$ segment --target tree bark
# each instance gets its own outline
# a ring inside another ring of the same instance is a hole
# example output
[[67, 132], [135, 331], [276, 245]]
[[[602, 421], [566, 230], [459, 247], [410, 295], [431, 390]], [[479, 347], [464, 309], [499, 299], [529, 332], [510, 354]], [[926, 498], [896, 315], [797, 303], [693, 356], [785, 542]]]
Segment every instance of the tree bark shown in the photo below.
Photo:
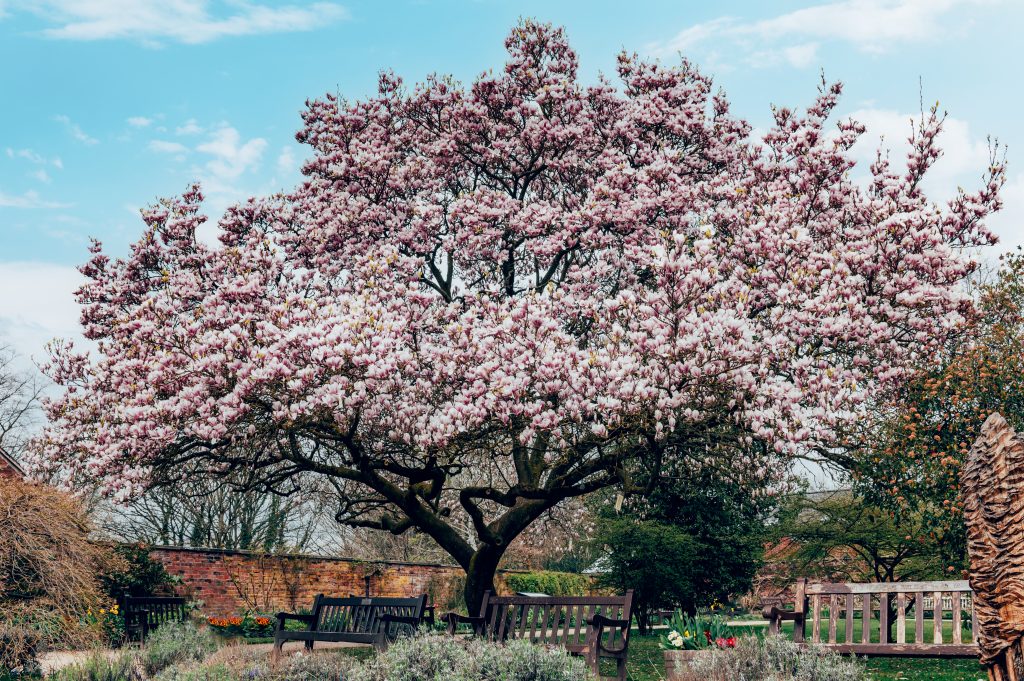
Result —
[[495, 592], [495, 578], [500, 560], [504, 552], [503, 548], [496, 547], [489, 545], [485, 545], [474, 553], [466, 569], [466, 582], [464, 590], [464, 597], [468, 614], [474, 616], [479, 613], [485, 591]]

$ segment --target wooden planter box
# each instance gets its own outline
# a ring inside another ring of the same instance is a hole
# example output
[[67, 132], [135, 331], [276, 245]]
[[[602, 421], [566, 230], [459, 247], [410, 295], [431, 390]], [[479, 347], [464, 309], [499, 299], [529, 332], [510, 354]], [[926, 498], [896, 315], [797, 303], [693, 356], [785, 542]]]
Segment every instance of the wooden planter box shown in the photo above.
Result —
[[712, 649], [707, 649], [703, 650], [663, 650], [667, 681], [682, 681], [683, 677], [682, 674], [690, 665], [692, 660], [702, 659], [712, 654]]

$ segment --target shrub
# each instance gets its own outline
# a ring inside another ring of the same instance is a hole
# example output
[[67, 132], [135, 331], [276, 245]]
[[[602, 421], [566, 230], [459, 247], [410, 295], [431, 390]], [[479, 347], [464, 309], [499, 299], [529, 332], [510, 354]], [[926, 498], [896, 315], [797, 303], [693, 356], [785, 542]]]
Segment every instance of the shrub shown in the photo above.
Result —
[[588, 673], [582, 660], [568, 656], [564, 651], [516, 640], [503, 645], [477, 640], [464, 640], [441, 634], [428, 633], [398, 640], [386, 651], [361, 662], [351, 655], [326, 652], [292, 654], [274, 667], [268, 666], [266, 654], [256, 654], [241, 646], [222, 649], [200, 665], [180, 663], [167, 668], [156, 676], [156, 681], [347, 681], [538, 681], [589, 681]]
[[590, 587], [590, 581], [586, 576], [578, 574], [552, 571], [536, 571], [525, 573], [514, 573], [505, 575], [505, 583], [508, 589], [513, 592], [527, 592], [544, 593], [554, 596], [562, 597], [569, 596], [583, 596], [587, 594]]
[[[52, 487], [0, 476], [0, 516], [4, 519], [0, 539], [0, 625], [11, 639], [23, 642], [32, 637], [49, 646], [88, 646], [99, 638], [99, 628], [87, 626], [86, 616], [90, 609], [98, 609], [101, 601], [95, 574], [97, 568], [111, 560], [109, 552], [89, 541], [90, 526], [84, 507], [79, 499]], [[25, 664], [23, 657], [13, 645], [0, 647], [0, 663], [9, 668]], [[20, 643], [18, 650], [26, 649]]]
[[59, 670], [49, 677], [53, 681], [141, 681], [145, 678], [138, 669], [135, 658], [129, 654], [107, 655], [100, 652], [95, 652], [83, 661]]
[[218, 645], [212, 633], [206, 630], [198, 630], [193, 623], [166, 623], [151, 633], [140, 653], [141, 664], [147, 675], [152, 676], [173, 665], [187, 663], [200, 662], [217, 649]]
[[451, 681], [586, 681], [589, 677], [584, 663], [559, 649], [535, 645], [526, 641], [516, 640], [501, 645], [476, 639], [465, 641], [441, 634], [427, 634], [398, 640], [385, 652], [350, 670], [345, 681], [426, 681], [436, 679]]
[[175, 580], [166, 570], [162, 564], [150, 558], [149, 547], [143, 544], [118, 544], [113, 546], [112, 553], [118, 560], [99, 573], [98, 579], [105, 592], [113, 599], [119, 599], [126, 593], [135, 597], [149, 596], [169, 592]]
[[752, 637], [741, 638], [735, 648], [715, 650], [706, 657], [694, 661], [688, 669], [683, 670], [679, 681], [733, 681], [740, 679], [747, 681], [864, 681], [868, 678], [862, 667], [854, 660], [849, 660], [824, 649], [812, 647], [802, 647], [780, 636], [771, 636], [762, 640]]
[[26, 675], [37, 671], [36, 652], [40, 639], [38, 632], [28, 627], [8, 624], [0, 622], [0, 680], [8, 674], [16, 671]]
[[352, 655], [327, 652], [301, 653], [285, 657], [280, 664], [272, 668], [268, 664], [267, 653], [254, 652], [245, 646], [232, 646], [220, 650], [200, 665], [180, 664], [169, 667], [155, 677], [155, 681], [251, 681], [257, 679], [266, 681], [349, 681], [348, 671], [360, 664]]

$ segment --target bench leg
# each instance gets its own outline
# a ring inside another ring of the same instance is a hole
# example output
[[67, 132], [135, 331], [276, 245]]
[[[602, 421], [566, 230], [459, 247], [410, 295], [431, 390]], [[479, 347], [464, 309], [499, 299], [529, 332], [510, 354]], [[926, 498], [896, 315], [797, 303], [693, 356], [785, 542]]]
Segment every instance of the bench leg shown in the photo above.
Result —
[[624, 656], [617, 659], [617, 681], [626, 681], [627, 676], [626, 667], [627, 660]]

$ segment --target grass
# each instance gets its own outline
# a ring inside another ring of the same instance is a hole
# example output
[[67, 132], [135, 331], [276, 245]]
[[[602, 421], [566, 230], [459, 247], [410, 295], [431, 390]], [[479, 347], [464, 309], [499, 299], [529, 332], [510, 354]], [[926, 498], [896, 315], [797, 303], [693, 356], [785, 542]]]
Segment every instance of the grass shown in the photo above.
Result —
[[[942, 625], [942, 642], [951, 643], [953, 639], [953, 626], [951, 620], [943, 620]], [[855, 618], [853, 622], [853, 641], [860, 644], [863, 631], [863, 619]], [[933, 620], [925, 619], [923, 623], [924, 643], [933, 643]], [[873, 617], [870, 621], [869, 641], [875, 643], [879, 642], [879, 621]], [[843, 643], [846, 639], [846, 619], [841, 617], [837, 621], [837, 641]], [[907, 618], [905, 629], [907, 642], [913, 642], [915, 638], [915, 622], [913, 618]], [[829, 622], [826, 617], [820, 623], [819, 631], [822, 641], [827, 641], [828, 637]], [[961, 638], [964, 643], [969, 643], [971, 639], [971, 631], [963, 625], [969, 623], [969, 617], [962, 621]], [[784, 622], [783, 631], [786, 636], [792, 636], [793, 622]], [[806, 641], [811, 641], [812, 627], [809, 621], [805, 628], [805, 637]]]
[[[987, 675], [977, 661], [972, 659], [934, 659], [882, 658], [864, 659], [865, 666], [873, 681], [975, 681], [979, 679], [987, 679]], [[634, 632], [631, 636], [628, 669], [628, 681], [664, 681], [665, 677], [663, 658], [658, 636], [640, 636]], [[610, 668], [602, 671], [607, 674], [612, 673]]]

